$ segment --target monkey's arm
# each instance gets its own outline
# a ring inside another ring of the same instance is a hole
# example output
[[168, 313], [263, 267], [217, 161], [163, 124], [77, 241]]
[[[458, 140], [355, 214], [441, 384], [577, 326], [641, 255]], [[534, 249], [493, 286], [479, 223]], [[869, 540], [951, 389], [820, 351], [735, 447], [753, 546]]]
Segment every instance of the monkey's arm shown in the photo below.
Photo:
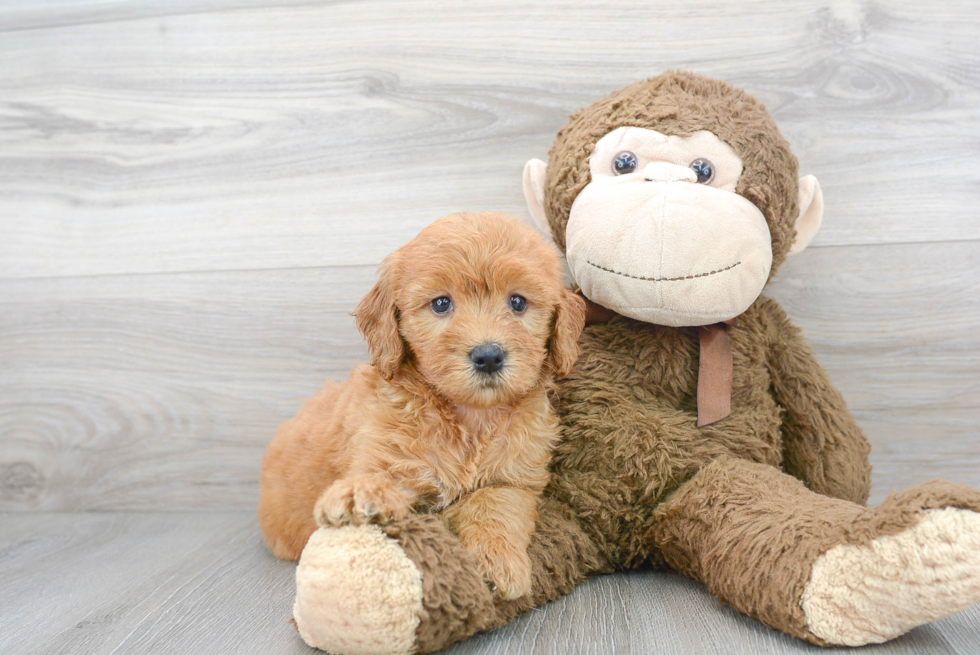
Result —
[[770, 340], [768, 362], [775, 399], [784, 411], [782, 427], [783, 437], [784, 470], [806, 483], [810, 489], [822, 494], [863, 504], [867, 501], [870, 485], [869, 445], [862, 431], [849, 411], [841, 394], [833, 385], [808, 344], [775, 301], [763, 298], [761, 308], [769, 323]]

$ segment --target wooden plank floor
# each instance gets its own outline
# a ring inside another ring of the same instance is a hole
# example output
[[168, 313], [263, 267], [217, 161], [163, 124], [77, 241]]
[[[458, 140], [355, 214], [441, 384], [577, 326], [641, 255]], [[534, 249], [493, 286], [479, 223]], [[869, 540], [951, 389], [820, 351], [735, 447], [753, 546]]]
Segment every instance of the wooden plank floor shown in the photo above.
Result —
[[[293, 568], [266, 555], [254, 523], [259, 461], [273, 430], [328, 378], [342, 377], [366, 352], [348, 314], [370, 285], [379, 260], [436, 217], [458, 210], [500, 210], [526, 216], [519, 175], [527, 158], [544, 156], [568, 113], [615, 88], [670, 68], [693, 69], [743, 86], [766, 102], [807, 172], [820, 177], [828, 211], [812, 248], [787, 262], [769, 289], [804, 331], [873, 443], [874, 503], [893, 489], [940, 477], [980, 486], [980, 35], [980, 6], [975, 1], [709, 0], [691, 4], [628, 0], [589, 2], [334, 0], [6, 0], [0, 11], [0, 653], [308, 653], [288, 624]], [[453, 653], [764, 653], [824, 652], [773, 632], [717, 603], [702, 587], [675, 576], [640, 572], [595, 579], [565, 599], [455, 648]], [[980, 653], [980, 610], [975, 608], [869, 652]]]
[[[53, 513], [0, 514], [0, 650], [4, 655], [189, 653], [279, 655], [319, 652], [306, 646], [288, 622], [291, 613], [293, 564], [275, 560], [266, 552], [252, 512], [111, 512]], [[846, 649], [822, 649], [777, 633], [719, 603], [700, 585], [675, 574], [639, 571], [605, 576], [586, 582], [570, 596], [525, 615], [495, 632], [479, 635], [446, 651], [454, 655], [586, 654], [734, 655], [853, 652]], [[861, 653], [900, 655], [974, 655], [979, 649], [980, 606], [931, 625], [920, 628], [888, 644], [861, 649]]]

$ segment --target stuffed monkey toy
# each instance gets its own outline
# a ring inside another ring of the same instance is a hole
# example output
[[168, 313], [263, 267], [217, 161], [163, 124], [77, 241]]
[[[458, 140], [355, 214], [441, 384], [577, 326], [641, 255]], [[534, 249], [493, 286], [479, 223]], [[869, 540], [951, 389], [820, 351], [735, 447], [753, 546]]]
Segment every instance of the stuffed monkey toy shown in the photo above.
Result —
[[552, 475], [529, 552], [533, 569], [532, 593], [510, 602], [495, 596], [458, 540], [438, 515], [414, 515], [390, 525], [321, 529], [309, 540], [298, 567], [294, 618], [305, 641], [335, 654], [434, 652], [568, 593], [589, 576], [651, 564], [700, 580], [722, 601], [778, 630], [819, 645], [859, 645], [884, 641], [980, 602], [980, 491], [939, 480], [890, 495], [879, 507], [865, 508], [870, 482], [867, 441], [811, 350], [776, 302], [759, 294], [788, 254], [804, 249], [820, 225], [823, 200], [815, 177], [797, 178], [797, 161], [763, 106], [744, 91], [691, 73], [673, 72], [623, 88], [581, 110], [559, 131], [547, 164], [534, 160], [525, 168], [524, 188], [533, 217], [554, 237], [597, 320], [582, 334], [580, 360], [559, 386], [556, 402], [564, 437], [553, 455]]

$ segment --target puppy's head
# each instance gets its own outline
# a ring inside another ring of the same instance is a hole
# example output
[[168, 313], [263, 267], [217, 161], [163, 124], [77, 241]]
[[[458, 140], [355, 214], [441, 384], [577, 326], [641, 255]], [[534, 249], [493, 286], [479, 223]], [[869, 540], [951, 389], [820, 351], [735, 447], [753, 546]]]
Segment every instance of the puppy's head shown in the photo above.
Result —
[[533, 230], [514, 219], [498, 214], [453, 214], [434, 223], [382, 262], [377, 283], [354, 311], [358, 327], [368, 342], [374, 367], [387, 378], [392, 378], [406, 359], [411, 358], [427, 382], [452, 402], [488, 408], [514, 401], [542, 382], [542, 377], [567, 374], [578, 354], [577, 339], [584, 325], [585, 302], [562, 285], [560, 264], [554, 249]]

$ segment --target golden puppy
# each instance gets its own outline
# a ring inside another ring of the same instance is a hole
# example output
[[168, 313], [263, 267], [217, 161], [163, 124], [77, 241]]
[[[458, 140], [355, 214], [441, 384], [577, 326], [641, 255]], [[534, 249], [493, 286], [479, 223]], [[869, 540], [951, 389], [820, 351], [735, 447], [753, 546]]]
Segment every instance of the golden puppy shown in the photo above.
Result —
[[535, 524], [539, 497], [547, 483], [550, 452], [557, 437], [557, 422], [548, 399], [553, 376], [566, 374], [577, 357], [577, 339], [584, 325], [584, 301], [563, 287], [559, 261], [553, 248], [517, 220], [494, 214], [453, 214], [434, 223], [382, 262], [378, 282], [356, 308], [356, 325], [368, 342], [372, 365], [355, 368], [348, 382], [332, 383], [307, 402], [298, 415], [281, 426], [263, 458], [259, 516], [266, 543], [277, 557], [296, 560], [317, 526], [389, 522], [412, 510], [441, 511], [503, 598], [516, 598], [530, 591], [531, 577], [527, 549]]

